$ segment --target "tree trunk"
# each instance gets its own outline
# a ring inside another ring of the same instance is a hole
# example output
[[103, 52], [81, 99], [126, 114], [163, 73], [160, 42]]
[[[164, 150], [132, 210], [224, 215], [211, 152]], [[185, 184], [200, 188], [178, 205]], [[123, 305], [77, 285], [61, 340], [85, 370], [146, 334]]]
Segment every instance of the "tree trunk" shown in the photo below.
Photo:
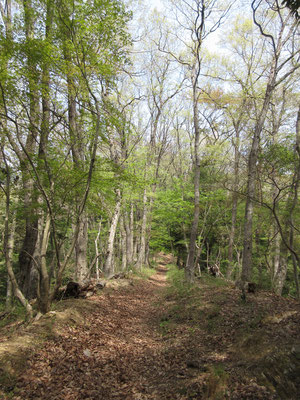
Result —
[[[290, 248], [294, 249], [294, 235], [295, 225], [293, 215], [298, 202], [298, 191], [300, 180], [300, 106], [299, 104], [296, 126], [296, 134], [295, 153], [296, 159], [294, 176], [293, 191], [293, 200], [291, 206], [289, 215], [290, 223], [290, 227], [289, 244]], [[299, 275], [300, 266], [299, 259], [297, 260], [296, 256], [292, 251], [291, 254], [293, 263], [293, 267], [295, 283], [296, 287], [297, 298], [300, 299]]]
[[133, 252], [133, 262], [137, 263], [135, 262], [137, 262], [138, 254], [138, 243], [137, 236], [134, 241]]
[[120, 224], [120, 236], [121, 254], [121, 258], [122, 262], [121, 267], [121, 271], [125, 271], [127, 268], [127, 237], [125, 227], [125, 222], [123, 217], [121, 217]]
[[[300, 293], [299, 276], [299, 271], [298, 271], [300, 267], [297, 262], [297, 260], [294, 254], [292, 254], [293, 267], [294, 277], [296, 289], [296, 296], [299, 301], [300, 299]], [[292, 242], [291, 244], [293, 244]]]
[[96, 278], [98, 281], [100, 277], [99, 270], [99, 254], [98, 243], [100, 238], [102, 222], [102, 218], [101, 217], [98, 228], [97, 236], [95, 240], [95, 244], [96, 262]]
[[85, 212], [80, 216], [79, 223], [79, 229], [78, 236], [75, 247], [75, 280], [81, 285], [85, 284], [89, 277], [90, 272], [88, 268], [87, 261], [87, 254], [88, 232], [88, 218]]
[[282, 290], [285, 282], [287, 272], [288, 260], [287, 262], [288, 256], [288, 250], [282, 241], [281, 240], [279, 263], [276, 275], [275, 274], [274, 285], [274, 290], [277, 295], [281, 295], [282, 294]]
[[147, 201], [148, 201], [147, 197], [147, 193], [146, 189], [144, 189], [143, 200], [143, 209], [142, 224], [141, 228], [140, 245], [137, 263], [136, 266], [139, 270], [145, 265], [146, 261], [146, 243], [147, 223], [148, 210]]
[[[45, 222], [44, 221], [44, 213], [40, 211], [38, 219], [38, 234], [35, 253], [34, 257], [37, 261], [39, 276], [39, 284], [38, 299], [39, 311], [44, 314], [50, 310], [50, 299], [49, 295], [50, 289], [50, 275], [47, 266], [47, 261], [46, 259], [50, 235], [51, 219], [48, 209]], [[40, 139], [38, 155], [39, 170], [47, 172], [48, 176], [48, 180], [45, 184], [51, 192], [52, 189], [51, 174], [48, 168], [47, 159], [47, 150], [50, 131], [50, 71], [48, 63], [44, 61], [42, 76], [42, 117], [40, 133]], [[47, 0], [47, 10], [46, 19], [45, 40], [51, 43], [52, 41], [53, 9], [53, 0]], [[42, 198], [38, 199], [41, 205], [40, 209], [42, 210]]]
[[11, 281], [8, 275], [7, 280], [6, 298], [5, 307], [5, 311], [10, 312], [12, 310], [13, 294], [13, 290]]
[[108, 277], [114, 274], [114, 265], [113, 261], [114, 249], [114, 244], [116, 233], [118, 223], [120, 214], [121, 206], [121, 193], [119, 189], [117, 189], [116, 192], [117, 196], [117, 200], [115, 208], [109, 231], [109, 234], [107, 248], [106, 260], [104, 266], [104, 271], [103, 271], [106, 277]]
[[193, 219], [190, 236], [189, 250], [186, 263], [185, 270], [185, 278], [188, 283], [194, 283], [195, 267], [196, 243], [199, 223], [200, 207], [199, 203], [200, 199], [200, 160], [199, 156], [200, 136], [200, 129], [198, 111], [198, 98], [197, 79], [196, 64], [194, 68], [192, 80], [193, 80], [193, 110], [194, 132], [195, 135], [194, 140], [194, 210]]
[[133, 206], [131, 206], [130, 216], [129, 217], [127, 212], [125, 212], [124, 217], [124, 226], [126, 234], [126, 250], [127, 266], [128, 266], [132, 265], [133, 261], [133, 228], [131, 224], [131, 212], [133, 215]]
[[274, 250], [273, 262], [272, 281], [272, 286], [274, 286], [274, 281], [279, 269], [280, 261], [280, 250], [281, 238], [278, 232], [275, 237]]
[[10, 200], [10, 173], [9, 169], [6, 164], [7, 169], [6, 178], [6, 205], [5, 216], [4, 239], [4, 250], [5, 262], [8, 274], [12, 287], [14, 295], [20, 302], [26, 310], [27, 314], [31, 319], [32, 315], [32, 308], [31, 306], [20, 289], [15, 276], [12, 266], [12, 258], [14, 246], [14, 238], [16, 226], [16, 220], [15, 213], [12, 217], [12, 222], [10, 225]]
[[[35, 298], [37, 294], [38, 278], [38, 274], [34, 260], [34, 254], [36, 245], [38, 228], [38, 222], [35, 214], [36, 209], [33, 205], [35, 202], [34, 184], [29, 172], [30, 167], [25, 153], [22, 161], [21, 159], [21, 165], [24, 194], [24, 211], [26, 215], [25, 235], [21, 251], [19, 255], [20, 277], [20, 283], [23, 292], [27, 299]], [[39, 95], [36, 82], [39, 80], [39, 73], [37, 69], [35, 58], [32, 53], [28, 45], [27, 57], [28, 77], [29, 114], [30, 117], [29, 130], [25, 144], [26, 152], [32, 156], [35, 152], [38, 133], [37, 127], [39, 126]], [[26, 41], [31, 42], [34, 37], [34, 12], [31, 0], [23, 0], [24, 9], [25, 31]]]
[[[27, 217], [25, 222], [26, 226], [25, 236], [23, 242], [22, 248], [19, 255], [20, 277], [20, 286], [26, 298], [30, 300], [31, 299], [36, 298], [37, 294], [38, 282], [38, 272], [35, 265], [33, 261], [37, 240], [37, 235], [38, 231], [36, 222], [32, 221], [30, 217]], [[25, 202], [24, 210], [32, 210], [31, 201], [29, 204]]]
[[265, 120], [267, 115], [268, 109], [273, 91], [276, 77], [275, 61], [274, 59], [271, 69], [267, 86], [265, 93], [263, 106], [260, 112], [259, 117], [255, 126], [251, 149], [248, 161], [248, 178], [246, 196], [244, 231], [243, 254], [241, 278], [243, 282], [251, 281], [252, 273], [252, 250], [253, 240], [252, 236], [253, 214], [256, 186], [256, 177], [258, 156], [260, 139], [261, 134]]
[[40, 271], [40, 287], [39, 300], [38, 298], [39, 304], [39, 311], [44, 314], [50, 310], [50, 300], [49, 295], [50, 287], [49, 276], [47, 267], [46, 256], [48, 247], [50, 232], [50, 226], [51, 222], [50, 215], [47, 213], [46, 222], [43, 230], [43, 234], [41, 242], [41, 246], [40, 263], [39, 267]]
[[[84, 168], [85, 157], [84, 156], [83, 139], [78, 120], [76, 104], [77, 96], [76, 89], [78, 85], [74, 78], [73, 70], [72, 68], [73, 56], [70, 50], [69, 43], [72, 39], [70, 31], [63, 26], [65, 36], [64, 41], [64, 57], [66, 65], [66, 75], [68, 94], [68, 114], [70, 138], [74, 168], [76, 168], [82, 172]], [[75, 278], [79, 284], [84, 284], [88, 278], [89, 272], [87, 261], [88, 229], [88, 220], [84, 211], [77, 222], [78, 235], [76, 240], [75, 249]], [[72, 11], [66, 8], [66, 16], [69, 20]], [[79, 206], [80, 200], [77, 200], [77, 206]]]
[[[285, 216], [283, 224], [280, 226], [278, 218], [276, 218], [279, 228], [281, 236], [280, 259], [279, 267], [274, 282], [274, 289], [277, 294], [281, 295], [287, 272], [287, 266], [288, 251], [292, 256], [297, 296], [299, 296], [299, 287], [297, 265], [298, 263], [298, 268], [300, 267], [299, 262], [299, 258], [293, 247], [293, 239], [294, 227], [293, 214], [298, 202], [298, 189], [300, 178], [300, 105], [299, 107], [296, 126], [296, 135], [295, 154], [297, 158], [293, 180], [292, 188], [289, 192], [286, 204]], [[275, 205], [273, 207], [275, 211]]]
[[239, 146], [240, 148], [239, 126], [236, 126], [236, 142], [234, 147], [235, 151], [234, 168], [234, 179], [232, 199], [232, 209], [231, 224], [231, 228], [229, 237], [228, 252], [228, 267], [226, 273], [226, 278], [230, 280], [233, 272], [234, 267], [233, 258], [233, 248], [235, 237], [236, 226], [237, 216], [238, 196], [239, 180], [239, 169], [240, 153]]

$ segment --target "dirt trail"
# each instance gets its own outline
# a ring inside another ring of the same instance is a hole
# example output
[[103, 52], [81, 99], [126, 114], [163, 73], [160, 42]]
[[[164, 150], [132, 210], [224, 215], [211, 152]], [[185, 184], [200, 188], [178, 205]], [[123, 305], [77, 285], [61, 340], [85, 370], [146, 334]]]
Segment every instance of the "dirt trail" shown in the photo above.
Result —
[[248, 298], [246, 303], [241, 303], [240, 292], [213, 279], [201, 278], [200, 287], [177, 294], [167, 294], [166, 271], [165, 264], [171, 261], [165, 256], [155, 275], [147, 280], [133, 280], [129, 286], [109, 289], [89, 300], [85, 313], [85, 324], [64, 325], [36, 353], [29, 357], [25, 373], [18, 379], [15, 391], [5, 399], [26, 400], [32, 399], [55, 400], [112, 400], [164, 400], [219, 399], [242, 400], [297, 399], [297, 391], [300, 386], [300, 341], [299, 332], [300, 308], [298, 303], [289, 301], [263, 291]]
[[[162, 356], [163, 348], [162, 336], [158, 330], [158, 309], [157, 304], [161, 299], [161, 290], [166, 284], [166, 268], [160, 266], [155, 274], [147, 281], [141, 281], [128, 288], [122, 288], [92, 299], [95, 305], [94, 311], [86, 318], [87, 322], [84, 327], [69, 327], [56, 338], [47, 342], [43, 349], [29, 359], [26, 373], [19, 380], [18, 384], [19, 392], [14, 399], [62, 399], [66, 400], [97, 399], [128, 399], [132, 400], [149, 399], [176, 399], [170, 392], [170, 384], [174, 385], [173, 360], [167, 360]], [[162, 305], [159, 312], [163, 311]]]

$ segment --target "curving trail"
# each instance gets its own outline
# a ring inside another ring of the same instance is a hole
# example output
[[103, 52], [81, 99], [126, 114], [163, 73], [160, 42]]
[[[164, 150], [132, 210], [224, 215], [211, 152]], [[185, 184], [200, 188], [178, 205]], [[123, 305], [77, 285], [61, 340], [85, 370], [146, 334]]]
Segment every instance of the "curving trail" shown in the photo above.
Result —
[[133, 286], [123, 288], [92, 299], [95, 306], [94, 311], [87, 318], [87, 324], [83, 327], [68, 327], [56, 338], [47, 342], [41, 351], [34, 355], [28, 362], [27, 373], [22, 376], [18, 383], [20, 391], [15, 399], [21, 400], [30, 399], [72, 400], [91, 399], [126, 399], [130, 400], [153, 399], [180, 399], [180, 395], [173, 392], [182, 377], [176, 378], [172, 357], [168, 354], [164, 354], [163, 337], [158, 330], [159, 324], [159, 314], [164, 311], [162, 305], [158, 308], [157, 304], [161, 302], [161, 291], [166, 285], [166, 267], [160, 266], [155, 274], [147, 281], [142, 281]]
[[84, 325], [65, 326], [28, 360], [26, 371], [18, 380], [14, 396], [6, 399], [27, 400], [101, 400], [184, 400], [201, 399], [260, 400], [282, 399], [297, 400], [300, 388], [300, 348], [296, 347], [300, 340], [300, 305], [263, 291], [249, 297], [245, 303], [240, 300], [240, 292], [229, 285], [223, 286], [212, 278], [200, 279], [199, 286], [176, 297], [166, 292], [166, 263], [173, 261], [167, 256], [161, 256], [161, 264], [154, 275], [148, 280], [134, 280], [132, 285], [105, 290], [101, 295], [90, 299]]

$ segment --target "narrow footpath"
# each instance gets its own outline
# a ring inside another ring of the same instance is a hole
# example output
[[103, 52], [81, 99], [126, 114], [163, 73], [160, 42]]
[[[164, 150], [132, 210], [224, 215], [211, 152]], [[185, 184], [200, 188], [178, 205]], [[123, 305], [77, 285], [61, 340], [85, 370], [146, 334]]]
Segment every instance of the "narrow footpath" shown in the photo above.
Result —
[[180, 385], [172, 359], [166, 359], [163, 354], [164, 348], [161, 334], [158, 330], [158, 305], [161, 301], [161, 291], [166, 285], [166, 268], [160, 265], [156, 274], [146, 281], [140, 281], [132, 286], [116, 290], [91, 299], [95, 305], [93, 312], [86, 316], [86, 323], [84, 327], [78, 326], [68, 327], [59, 336], [47, 342], [41, 351], [30, 358], [24, 375], [19, 379], [18, 386], [20, 391], [15, 399], [21, 400], [30, 399], [68, 400], [97, 399], [126, 399], [131, 400], [154, 399], [172, 399], [181, 398], [174, 394], [177, 385]]
[[180, 284], [174, 293], [166, 281], [167, 264], [171, 261], [164, 255], [155, 274], [147, 280], [133, 279], [124, 287], [108, 288], [98, 295], [86, 300], [77, 300], [77, 304], [86, 304], [81, 311], [85, 316], [80, 323], [69, 318], [69, 324], [62, 323], [59, 330], [54, 330], [42, 346], [28, 357], [22, 373], [5, 399], [26, 400], [176, 400], [209, 399], [250, 400], [298, 399], [300, 387], [300, 306], [298, 302], [262, 291], [248, 296], [245, 302], [241, 301], [240, 292], [224, 281], [207, 276], [202, 276], [197, 287], [187, 288]]

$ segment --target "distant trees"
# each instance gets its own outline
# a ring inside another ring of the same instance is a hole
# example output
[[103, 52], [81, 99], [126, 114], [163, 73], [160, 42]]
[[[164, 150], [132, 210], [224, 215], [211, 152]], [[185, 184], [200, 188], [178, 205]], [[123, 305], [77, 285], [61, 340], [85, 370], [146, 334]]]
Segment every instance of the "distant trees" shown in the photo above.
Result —
[[[85, 211], [99, 149], [99, 141], [107, 137], [106, 131], [112, 123], [105, 115], [104, 96], [113, 84], [117, 72], [126, 61], [125, 48], [129, 43], [126, 26], [129, 16], [120, 2], [97, 1], [92, 4], [85, 3], [42, 1], [34, 4], [30, 0], [3, 8], [2, 17], [6, 31], [1, 36], [1, 74], [1, 128], [6, 138], [3, 148], [10, 166], [17, 156], [23, 187], [19, 194], [23, 215], [24, 227], [18, 226], [23, 242], [19, 255], [19, 284], [26, 298], [38, 297], [40, 312], [47, 312], [49, 305], [62, 281], [64, 271], [70, 262], [75, 249], [75, 277], [81, 284], [88, 278], [87, 253], [88, 216]], [[55, 276], [55, 283], [52, 288], [51, 281]], [[65, 239], [70, 240], [67, 246]]]
[[[242, 275], [241, 277], [243, 281], [250, 281], [252, 274], [252, 237], [253, 231], [252, 227], [254, 203], [256, 195], [256, 172], [261, 135], [267, 116], [268, 110], [273, 93], [277, 86], [281, 84], [294, 72], [300, 67], [299, 60], [299, 49], [295, 48], [293, 44], [297, 25], [289, 16], [283, 14], [279, 6], [272, 9], [273, 14], [272, 17], [278, 19], [278, 26], [273, 25], [276, 32], [270, 34], [270, 18], [263, 16], [262, 22], [258, 21], [259, 5], [256, 5], [256, 1], [252, 1], [252, 5], [254, 22], [259, 28], [262, 35], [266, 40], [266, 46], [270, 45], [271, 51], [271, 56], [268, 61], [268, 70], [266, 86], [263, 96], [263, 103], [258, 106], [256, 119], [250, 153], [248, 160], [248, 174], [245, 211], [244, 233], [243, 256]], [[287, 46], [291, 46], [292, 50], [286, 55]], [[267, 2], [266, 6], [271, 13]]]
[[[186, 57], [193, 48], [193, 43], [198, 46], [199, 52], [198, 57], [201, 67], [195, 87], [198, 94], [194, 103], [194, 116], [189, 118], [200, 125], [201, 146], [197, 139], [197, 130], [193, 122], [195, 136], [190, 135], [198, 150], [193, 149], [193, 161], [198, 160], [199, 168], [194, 164], [194, 174], [188, 176], [194, 179], [195, 195], [194, 222], [190, 222], [189, 254], [192, 254], [193, 263], [188, 259], [186, 264], [187, 280], [191, 281], [188, 275], [194, 276], [195, 266], [195, 252], [196, 246], [210, 258], [212, 249], [209, 241], [204, 239], [204, 247], [198, 245], [203, 239], [203, 222], [206, 226], [210, 222], [206, 218], [201, 222], [200, 208], [202, 188], [207, 185], [205, 174], [201, 178], [196, 172], [202, 170], [201, 165], [205, 165], [199, 156], [208, 145], [207, 134], [220, 135], [221, 125], [217, 123], [216, 117], [212, 117], [207, 130], [202, 128], [206, 125], [202, 118], [203, 92], [206, 97], [206, 102], [214, 103], [216, 108], [225, 111], [229, 136], [233, 136], [232, 145], [235, 153], [232, 170], [228, 164], [228, 177], [232, 183], [230, 189], [232, 193], [231, 226], [227, 228], [228, 234], [228, 260], [223, 250], [224, 268], [227, 264], [226, 273], [228, 278], [233, 275], [245, 281], [252, 280], [254, 271], [263, 285], [265, 257], [268, 268], [271, 264], [268, 260], [270, 249], [278, 233], [278, 222], [273, 212], [269, 226], [275, 226], [275, 237], [269, 237], [269, 247], [264, 243], [267, 225], [259, 227], [259, 218], [268, 213], [269, 204], [268, 189], [261, 174], [262, 155], [268, 143], [271, 125], [278, 127], [271, 134], [273, 138], [283, 139], [282, 133], [288, 112], [287, 105], [283, 100], [277, 106], [275, 96], [286, 85], [285, 91], [291, 91], [290, 82], [296, 77], [299, 66], [299, 50], [296, 37], [297, 22], [277, 3], [259, 2], [253, 1], [252, 5], [254, 25], [250, 20], [239, 27], [240, 32], [231, 33], [227, 40], [232, 42], [234, 55], [242, 61], [242, 65], [227, 58], [222, 72], [213, 66], [209, 71], [207, 66], [212, 64], [211, 60], [206, 54], [201, 37], [196, 35], [201, 32], [201, 17], [209, 12], [205, 24], [211, 28], [214, 24], [212, 4], [206, 5], [202, 2], [185, 3], [185, 8], [181, 9], [179, 3], [175, 5], [175, 18], [179, 27], [174, 37], [180, 50], [174, 51], [174, 45], [168, 52], [170, 58], [186, 67], [188, 71], [193, 71], [191, 59]], [[282, 289], [276, 289], [279, 274], [272, 276], [271, 270], [269, 276], [277, 293], [281, 293]], [[183, 24], [184, 18], [188, 18], [190, 25], [190, 35], [185, 36], [183, 27], [189, 27]], [[286, 252], [281, 262], [282, 266], [291, 264]], [[284, 202], [286, 192], [281, 190], [276, 199]], [[294, 276], [296, 286], [299, 272], [298, 268]], [[228, 187], [228, 183], [220, 179], [219, 184]], [[277, 115], [272, 112], [273, 107], [278, 107]], [[240, 213], [243, 205], [245, 209], [245, 217]], [[238, 239], [235, 234], [237, 224], [239, 226]], [[278, 191], [273, 181], [273, 190]], [[243, 233], [240, 228], [242, 223], [244, 227]], [[237, 88], [237, 92], [233, 93], [233, 87]], [[220, 258], [217, 252], [215, 259]], [[220, 232], [221, 227], [216, 220]], [[196, 29], [195, 37], [192, 30]], [[294, 104], [289, 105], [295, 110]], [[253, 271], [255, 265], [258, 269]], [[182, 237], [187, 233], [182, 232]]]
[[[253, 1], [247, 12], [253, 12], [253, 18], [231, 16], [229, 3], [202, 0], [170, 1], [170, 11], [166, 17], [155, 11], [139, 29], [140, 38], [133, 46], [128, 33], [128, 25], [131, 15], [120, 1], [98, 0], [94, 2], [40, 0], [19, 2], [1, 2], [0, 63], [1, 197], [0, 202], [1, 245], [0, 272], [9, 279], [2, 291], [9, 309], [13, 294], [32, 315], [31, 298], [37, 298], [39, 311], [46, 313], [60, 286], [69, 278], [83, 284], [93, 276], [111, 276], [117, 272], [151, 265], [151, 253], [162, 249], [178, 254], [178, 264], [185, 267], [186, 280], [191, 283], [197, 273], [215, 263], [228, 279], [254, 280], [261, 286], [273, 289], [279, 294], [288, 292], [299, 297], [299, 210], [298, 199], [299, 177], [299, 121], [298, 114], [299, 42], [296, 19], [277, 2]], [[223, 37], [224, 53], [212, 52], [210, 39], [226, 19], [233, 18]]]

